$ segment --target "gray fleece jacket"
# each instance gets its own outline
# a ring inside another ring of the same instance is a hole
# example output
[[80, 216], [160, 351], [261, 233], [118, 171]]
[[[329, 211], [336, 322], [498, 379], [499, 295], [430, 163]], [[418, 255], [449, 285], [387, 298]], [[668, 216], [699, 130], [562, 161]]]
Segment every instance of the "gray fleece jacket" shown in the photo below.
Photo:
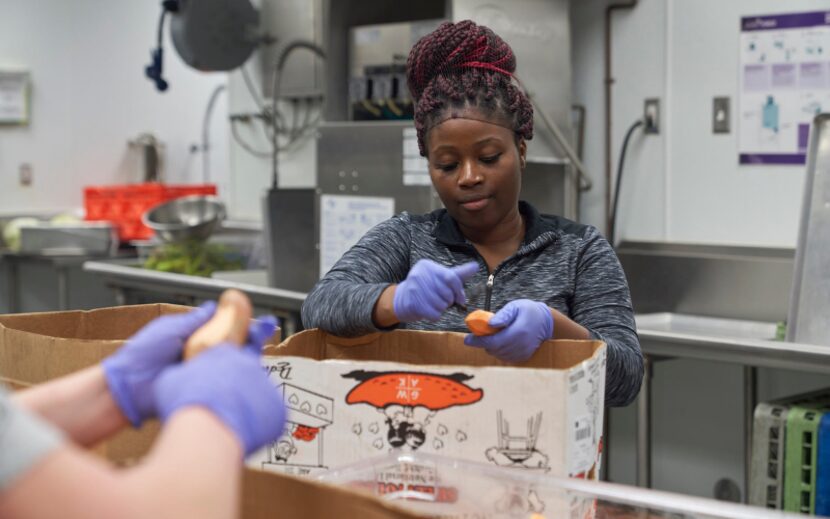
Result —
[[[613, 249], [594, 227], [573, 222], [557, 216], [541, 215], [529, 204], [520, 201], [519, 207], [526, 223], [526, 234], [519, 250], [490, 273], [484, 260], [462, 234], [453, 218], [443, 209], [424, 215], [400, 214], [374, 227], [333, 266], [307, 297], [302, 310], [303, 325], [307, 328], [320, 328], [338, 336], [356, 336], [378, 331], [372, 320], [373, 308], [382, 291], [389, 285], [403, 281], [412, 266], [420, 259], [429, 259], [449, 267], [472, 261], [480, 263], [479, 272], [465, 284], [467, 288], [492, 282], [490, 309], [495, 312], [512, 300], [521, 298], [541, 301], [563, 313], [590, 331], [593, 337], [607, 343], [606, 406], [623, 406], [632, 402], [639, 391], [643, 374], [643, 360], [636, 331], [630, 294], [624, 274]], [[406, 329], [467, 332], [462, 313], [450, 309], [436, 322], [423, 321], [401, 324]], [[485, 297], [483, 293], [468, 299], [470, 308], [485, 308]]]

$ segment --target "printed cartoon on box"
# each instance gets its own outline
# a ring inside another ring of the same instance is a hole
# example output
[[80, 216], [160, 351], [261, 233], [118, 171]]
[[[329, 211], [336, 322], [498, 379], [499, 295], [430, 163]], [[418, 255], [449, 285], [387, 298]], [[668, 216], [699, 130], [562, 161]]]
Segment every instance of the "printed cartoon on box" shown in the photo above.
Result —
[[287, 382], [278, 386], [282, 393], [288, 413], [285, 432], [282, 437], [267, 448], [266, 460], [261, 463], [264, 470], [277, 470], [300, 475], [308, 474], [316, 470], [328, 468], [324, 461], [324, 441], [326, 429], [334, 423], [334, 400], [330, 397], [313, 392]]
[[344, 398], [349, 406], [371, 406], [378, 412], [374, 417], [355, 420], [351, 429], [353, 434], [371, 445], [378, 453], [396, 449], [415, 451], [425, 445], [427, 450], [439, 452], [453, 445], [467, 442], [469, 432], [461, 428], [451, 426], [449, 421], [441, 419], [445, 410], [458, 406], [467, 406], [478, 402], [484, 397], [484, 390], [469, 386], [472, 375], [457, 373], [448, 375], [408, 371], [394, 371], [380, 372], [355, 370], [341, 376], [358, 382]]

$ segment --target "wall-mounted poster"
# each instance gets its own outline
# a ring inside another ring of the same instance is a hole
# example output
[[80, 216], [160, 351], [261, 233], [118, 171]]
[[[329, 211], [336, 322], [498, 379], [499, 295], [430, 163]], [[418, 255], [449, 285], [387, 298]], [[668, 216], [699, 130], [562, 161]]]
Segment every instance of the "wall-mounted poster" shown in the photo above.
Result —
[[830, 11], [810, 12], [744, 17], [741, 20], [740, 51], [739, 134], [739, 164], [775, 164], [796, 165], [805, 163], [810, 125], [815, 114], [830, 110]]

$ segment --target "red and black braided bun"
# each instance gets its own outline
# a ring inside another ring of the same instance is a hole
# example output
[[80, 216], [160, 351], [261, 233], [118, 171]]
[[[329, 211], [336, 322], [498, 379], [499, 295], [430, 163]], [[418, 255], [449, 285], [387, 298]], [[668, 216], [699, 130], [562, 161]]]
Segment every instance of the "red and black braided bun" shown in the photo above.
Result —
[[420, 39], [411, 49], [407, 62], [407, 84], [415, 102], [414, 119], [421, 154], [426, 156], [425, 141], [426, 130], [444, 117], [447, 110], [474, 107], [478, 109], [486, 116], [513, 129], [517, 136], [529, 140], [533, 135], [533, 110], [529, 99], [511, 80], [516, 68], [516, 59], [510, 46], [490, 29], [465, 19], [457, 23], [445, 22], [434, 31]]

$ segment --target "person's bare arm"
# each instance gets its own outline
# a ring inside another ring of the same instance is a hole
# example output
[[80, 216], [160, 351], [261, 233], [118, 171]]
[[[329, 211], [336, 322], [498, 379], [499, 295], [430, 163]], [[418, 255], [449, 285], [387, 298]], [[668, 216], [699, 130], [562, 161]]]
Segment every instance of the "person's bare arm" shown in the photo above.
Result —
[[379, 328], [388, 328], [400, 324], [394, 312], [394, 296], [397, 285], [391, 285], [384, 289], [381, 293], [374, 307], [372, 315], [372, 319], [375, 325]]
[[564, 314], [556, 310], [551, 308], [551, 312], [554, 320], [554, 324], [553, 339], [568, 339], [585, 340], [590, 339], [590, 332], [585, 328], [572, 320]]
[[72, 441], [82, 446], [91, 446], [101, 441], [126, 426], [128, 422], [113, 398], [107, 385], [103, 370], [100, 364], [16, 393], [12, 397], [17, 404], [36, 414], [65, 432]]
[[117, 470], [95, 457], [68, 443], [47, 457], [0, 494], [0, 517], [7, 519], [42, 519], [60, 517], [64, 519], [125, 519], [153, 517], [224, 519], [236, 516], [240, 490], [242, 447], [239, 441], [229, 429], [211, 413], [199, 407], [190, 407], [175, 414], [168, 422], [151, 453], [141, 464], [131, 469]]

